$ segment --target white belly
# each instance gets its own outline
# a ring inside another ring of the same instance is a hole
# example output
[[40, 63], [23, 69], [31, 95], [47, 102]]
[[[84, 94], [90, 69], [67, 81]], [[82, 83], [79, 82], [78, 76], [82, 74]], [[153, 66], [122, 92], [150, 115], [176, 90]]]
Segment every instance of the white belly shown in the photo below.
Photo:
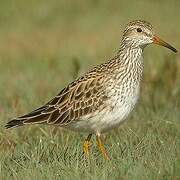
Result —
[[107, 131], [117, 127], [126, 119], [129, 114], [133, 109], [136, 103], [139, 96], [139, 87], [137, 87], [137, 89], [133, 92], [131, 96], [126, 96], [123, 102], [118, 95], [116, 96], [111, 96], [113, 97], [109, 100], [107, 108], [104, 109], [100, 112], [90, 117], [86, 116], [81, 120], [72, 122], [72, 123], [67, 126], [67, 128], [77, 131], [83, 132], [96, 133], [103, 133]]

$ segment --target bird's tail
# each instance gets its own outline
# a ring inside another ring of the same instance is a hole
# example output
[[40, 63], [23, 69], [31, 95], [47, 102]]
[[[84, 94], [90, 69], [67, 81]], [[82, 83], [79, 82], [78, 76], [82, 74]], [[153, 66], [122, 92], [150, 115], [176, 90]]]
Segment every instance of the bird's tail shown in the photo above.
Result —
[[50, 113], [43, 113], [43, 111], [47, 108], [44, 106], [35, 110], [30, 113], [20, 117], [13, 119], [6, 124], [5, 127], [7, 129], [21, 126], [27, 124], [36, 124], [34, 123], [39, 124], [46, 123], [50, 116]]
[[15, 127], [22, 126], [23, 124], [23, 120], [20, 120], [14, 119], [10, 121], [5, 125], [6, 130], [7, 129]]

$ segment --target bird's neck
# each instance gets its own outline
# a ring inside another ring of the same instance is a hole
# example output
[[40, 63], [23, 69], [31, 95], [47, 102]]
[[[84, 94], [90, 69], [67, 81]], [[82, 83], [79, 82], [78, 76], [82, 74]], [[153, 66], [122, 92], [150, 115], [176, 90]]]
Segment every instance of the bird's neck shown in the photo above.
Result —
[[141, 64], [141, 63], [143, 64], [142, 60], [142, 56], [143, 50], [141, 47], [127, 47], [122, 45], [121, 47], [120, 45], [120, 48], [117, 53], [119, 63], [126, 65], [131, 64], [138, 64], [136, 63]]
[[142, 78], [143, 68], [143, 60], [142, 55], [143, 49], [139, 48], [135, 48], [129, 47], [130, 48], [125, 47], [127, 48], [121, 48], [118, 52], [116, 56], [109, 61], [109, 67], [114, 67], [109, 69], [113, 70], [112, 71], [112, 75], [113, 73], [117, 79], [120, 79], [120, 77], [115, 74], [117, 74], [121, 75], [123, 73], [127, 78], [130, 77], [134, 82], [134, 79], [136, 79], [138, 83]]

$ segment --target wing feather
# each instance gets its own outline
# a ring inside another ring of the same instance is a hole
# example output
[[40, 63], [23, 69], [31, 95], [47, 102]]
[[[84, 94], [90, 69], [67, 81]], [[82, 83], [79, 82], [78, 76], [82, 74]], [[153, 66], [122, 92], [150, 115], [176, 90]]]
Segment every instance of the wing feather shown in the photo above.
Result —
[[58, 95], [43, 106], [37, 109], [26, 115], [16, 118], [9, 122], [6, 126], [7, 128], [19, 126], [25, 124], [37, 123], [58, 124], [62, 126], [67, 124], [73, 121], [78, 120], [89, 114], [98, 110], [98, 106], [103, 106], [105, 101], [104, 101], [106, 96], [104, 95], [99, 96], [104, 91], [105, 87], [103, 85], [103, 74], [98, 74], [98, 76], [94, 75], [95, 71], [88, 74], [90, 75], [86, 75], [78, 79], [70, 84], [59, 93]]

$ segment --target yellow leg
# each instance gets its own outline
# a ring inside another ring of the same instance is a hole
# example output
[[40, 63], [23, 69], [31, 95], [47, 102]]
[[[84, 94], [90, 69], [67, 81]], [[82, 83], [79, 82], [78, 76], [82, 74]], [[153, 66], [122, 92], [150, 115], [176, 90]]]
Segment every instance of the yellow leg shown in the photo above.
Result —
[[84, 140], [83, 147], [83, 151], [86, 158], [90, 157], [89, 156], [89, 153], [90, 141], [92, 134], [89, 134], [85, 141]]
[[104, 158], [104, 159], [109, 160], [108, 154], [107, 153], [101, 141], [100, 135], [98, 135], [97, 134], [96, 139], [97, 146], [99, 150], [102, 154]]

